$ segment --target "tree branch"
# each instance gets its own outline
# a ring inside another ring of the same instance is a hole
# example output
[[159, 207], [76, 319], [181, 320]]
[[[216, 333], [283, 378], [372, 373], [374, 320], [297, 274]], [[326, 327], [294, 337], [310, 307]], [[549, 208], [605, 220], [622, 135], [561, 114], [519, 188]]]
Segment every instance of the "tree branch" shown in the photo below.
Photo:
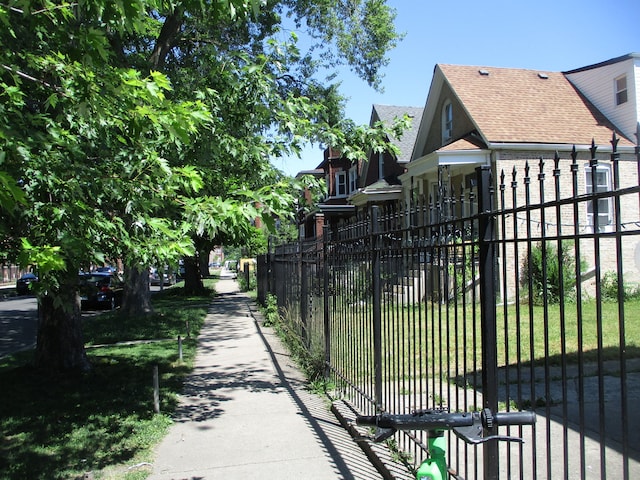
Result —
[[38, 83], [44, 86], [53, 90], [58, 93], [64, 94], [59, 86], [53, 85], [43, 80], [39, 79], [20, 71], [16, 70], [9, 66], [3, 64], [2, 67], [6, 70], [19, 76], [20, 77], [33, 82]]
[[180, 32], [184, 21], [182, 9], [176, 8], [173, 13], [166, 17], [150, 58], [150, 61], [152, 69], [158, 69], [165, 64], [166, 57], [174, 45], [175, 40]]

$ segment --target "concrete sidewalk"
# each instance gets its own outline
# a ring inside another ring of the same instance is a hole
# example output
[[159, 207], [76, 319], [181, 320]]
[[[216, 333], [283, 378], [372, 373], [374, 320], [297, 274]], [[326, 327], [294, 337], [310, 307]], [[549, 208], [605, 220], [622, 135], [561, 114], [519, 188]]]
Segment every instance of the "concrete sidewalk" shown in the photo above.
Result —
[[221, 279], [215, 286], [219, 294], [213, 302], [199, 337], [195, 369], [188, 379], [170, 432], [157, 449], [150, 480], [275, 478], [282, 479], [374, 479], [382, 478], [360, 448], [331, 412], [327, 400], [304, 389], [304, 379], [274, 334], [268, 329], [261, 327], [256, 319], [259, 315], [253, 302], [239, 290], [235, 279]]

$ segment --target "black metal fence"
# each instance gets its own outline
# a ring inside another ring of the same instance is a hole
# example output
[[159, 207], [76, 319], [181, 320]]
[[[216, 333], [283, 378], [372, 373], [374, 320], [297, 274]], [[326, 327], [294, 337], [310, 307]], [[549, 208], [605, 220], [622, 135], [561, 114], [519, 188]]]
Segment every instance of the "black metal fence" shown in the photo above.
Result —
[[[524, 438], [525, 443], [490, 442], [474, 448], [450, 437], [449, 464], [466, 480], [477, 478], [640, 479], [640, 287], [640, 187], [638, 183], [638, 158], [621, 160], [614, 146], [613, 154], [602, 157], [594, 146], [582, 162], [575, 150], [569, 159], [540, 160], [537, 166], [496, 172], [487, 167], [477, 169], [475, 187], [457, 190], [442, 181], [437, 199], [412, 198], [409, 203], [373, 207], [326, 233], [319, 242], [282, 245], [258, 260], [258, 296], [275, 295], [286, 323], [300, 335], [312, 355], [324, 357], [337, 396], [364, 414], [379, 411], [399, 413], [446, 406], [450, 411], [535, 409], [539, 420], [534, 427], [514, 427], [506, 433]], [[418, 465], [424, 456], [425, 436], [419, 432], [396, 434], [397, 445], [409, 465]], [[611, 173], [609, 188], [600, 188], [602, 171]], [[550, 180], [545, 176], [545, 164], [553, 164]]]

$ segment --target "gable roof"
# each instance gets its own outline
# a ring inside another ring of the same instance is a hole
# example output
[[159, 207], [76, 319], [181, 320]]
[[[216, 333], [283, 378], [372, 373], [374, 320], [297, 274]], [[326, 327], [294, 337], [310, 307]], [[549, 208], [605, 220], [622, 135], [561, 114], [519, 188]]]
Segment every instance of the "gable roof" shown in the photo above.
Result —
[[[590, 144], [593, 138], [598, 145], [609, 144], [615, 127], [559, 72], [540, 72], [535, 70], [438, 64], [435, 71], [440, 71], [476, 126], [482, 138], [490, 144], [503, 143], [536, 144]], [[626, 139], [629, 146], [633, 144]]]
[[446, 145], [437, 150], [438, 152], [451, 151], [457, 151], [486, 149], [487, 148], [486, 144], [473, 133], [472, 133], [460, 139]]
[[400, 139], [392, 137], [389, 140], [400, 149], [397, 159], [398, 163], [406, 163], [410, 161], [417, 134], [419, 128], [423, 110], [423, 107], [392, 106], [375, 104], [373, 106], [370, 125], [373, 125], [376, 121], [380, 121], [387, 125], [392, 125], [395, 118], [402, 118], [406, 113], [411, 119], [411, 126], [408, 130], [404, 131]]
[[631, 53], [610, 59], [605, 61], [590, 65], [563, 72], [563, 73], [567, 75], [571, 74], [590, 70], [595, 69], [625, 61], [635, 59], [640, 59], [640, 53], [636, 52], [631, 52]]

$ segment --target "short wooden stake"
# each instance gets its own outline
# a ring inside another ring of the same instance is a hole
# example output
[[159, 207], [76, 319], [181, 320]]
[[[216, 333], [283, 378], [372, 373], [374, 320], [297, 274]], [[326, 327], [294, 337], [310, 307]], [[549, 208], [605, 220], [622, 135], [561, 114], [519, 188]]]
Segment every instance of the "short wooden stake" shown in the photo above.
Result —
[[179, 360], [182, 361], [183, 359], [183, 355], [182, 340], [181, 336], [178, 336], [178, 344], [179, 356]]
[[158, 367], [156, 364], [153, 368], [153, 378], [154, 400], [154, 413], [160, 413], [159, 386], [159, 380]]

